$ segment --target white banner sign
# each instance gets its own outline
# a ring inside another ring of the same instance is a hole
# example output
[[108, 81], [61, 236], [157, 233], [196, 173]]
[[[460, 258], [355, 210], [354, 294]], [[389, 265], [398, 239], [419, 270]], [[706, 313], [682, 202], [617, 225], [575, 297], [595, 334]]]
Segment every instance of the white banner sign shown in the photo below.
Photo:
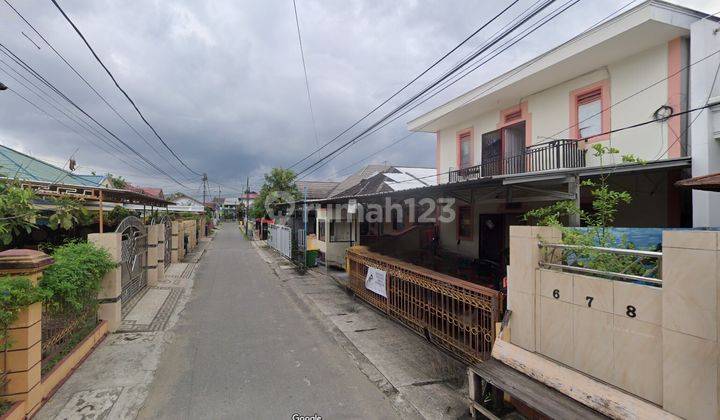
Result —
[[386, 272], [381, 270], [376, 269], [368, 266], [368, 270], [365, 281], [365, 286], [367, 289], [372, 291], [387, 298], [386, 281]]

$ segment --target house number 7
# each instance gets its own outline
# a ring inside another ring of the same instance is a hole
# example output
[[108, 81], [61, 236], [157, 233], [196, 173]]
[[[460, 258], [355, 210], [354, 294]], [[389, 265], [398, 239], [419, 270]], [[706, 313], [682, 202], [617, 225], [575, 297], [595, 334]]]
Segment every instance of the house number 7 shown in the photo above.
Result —
[[590, 308], [594, 298], [591, 296], [586, 296], [587, 306]]

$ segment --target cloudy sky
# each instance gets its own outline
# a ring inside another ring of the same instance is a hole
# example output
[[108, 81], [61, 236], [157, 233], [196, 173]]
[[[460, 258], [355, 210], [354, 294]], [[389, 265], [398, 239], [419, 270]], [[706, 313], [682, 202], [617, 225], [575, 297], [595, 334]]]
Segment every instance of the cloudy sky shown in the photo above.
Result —
[[[193, 170], [207, 172], [216, 195], [218, 182], [225, 186], [221, 194], [234, 196], [249, 175], [254, 188], [260, 185], [263, 173], [274, 167], [291, 165], [317, 147], [306, 94], [292, 0], [144, 0], [58, 0], [163, 138]], [[0, 4], [0, 41], [106, 127], [187, 187], [182, 187], [145, 164], [131, 152], [114, 150], [97, 137], [103, 134], [96, 126], [73, 122], [57, 110], [82, 119], [56, 96], [38, 96], [20, 84], [36, 90], [14, 71], [30, 77], [0, 53], [0, 80], [63, 122], [53, 120], [9, 91], [0, 92], [0, 143], [61, 166], [73, 155], [78, 163], [77, 173], [117, 173], [140, 185], [157, 185], [168, 191], [200, 192], [198, 177], [188, 172], [165, 150], [137, 116], [50, 0], [8, 0], [143, 136], [138, 135], [112, 112], [2, 0]], [[506, 6], [511, 1], [449, 0], [296, 0], [319, 140], [322, 145], [357, 120]], [[366, 163], [386, 162], [401, 165], [430, 166], [434, 165], [434, 136], [418, 133], [360, 164], [350, 165], [406, 135], [405, 123], [413, 117], [574, 36], [622, 6], [630, 0], [582, 0], [577, 5], [464, 80], [358, 144], [311, 175], [309, 179], [337, 179]], [[388, 106], [350, 132], [357, 133], [464, 56], [536, 1], [522, 0], [497, 21]], [[677, 1], [710, 13], [720, 12], [720, 0]], [[559, 0], [548, 11], [565, 3]]]

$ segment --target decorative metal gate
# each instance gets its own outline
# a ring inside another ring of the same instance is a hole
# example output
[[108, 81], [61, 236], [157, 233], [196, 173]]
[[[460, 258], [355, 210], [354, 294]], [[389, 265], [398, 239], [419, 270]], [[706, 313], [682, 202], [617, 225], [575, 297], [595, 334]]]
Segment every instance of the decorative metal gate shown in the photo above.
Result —
[[115, 232], [122, 233], [121, 260], [121, 299], [123, 306], [127, 303], [147, 286], [147, 273], [146, 269], [147, 247], [147, 230], [140, 219], [130, 215], [121, 221]]

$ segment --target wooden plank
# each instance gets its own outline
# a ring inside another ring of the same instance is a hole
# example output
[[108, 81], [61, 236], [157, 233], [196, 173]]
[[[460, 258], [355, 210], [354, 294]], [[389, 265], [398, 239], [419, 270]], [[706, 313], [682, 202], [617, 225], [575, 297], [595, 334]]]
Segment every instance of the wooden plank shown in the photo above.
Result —
[[606, 417], [559, 392], [507, 366], [496, 360], [491, 359], [470, 368], [475, 374], [494, 386], [504, 391], [516, 399], [526, 404], [546, 416], [557, 419], [581, 418], [586, 419], [602, 419]]
[[492, 352], [493, 357], [513, 369], [560, 392], [577, 401], [611, 418], [624, 419], [677, 419], [679, 418], [661, 408], [596, 380], [543, 357], [501, 340], [496, 340]]

